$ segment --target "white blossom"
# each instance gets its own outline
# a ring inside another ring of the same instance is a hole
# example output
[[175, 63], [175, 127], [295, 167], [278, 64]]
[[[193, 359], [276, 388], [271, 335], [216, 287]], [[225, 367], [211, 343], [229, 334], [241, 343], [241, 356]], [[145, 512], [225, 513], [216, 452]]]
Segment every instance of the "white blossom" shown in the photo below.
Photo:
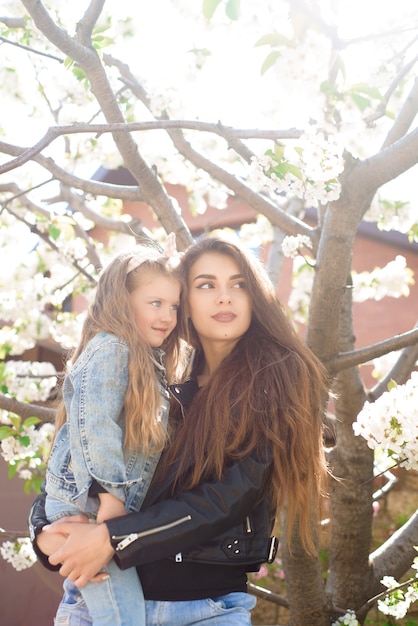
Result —
[[2, 378], [3, 383], [7, 388], [7, 395], [15, 397], [18, 401], [26, 402], [46, 401], [57, 382], [57, 373], [53, 364], [49, 362], [41, 362], [10, 360], [5, 363]]
[[398, 298], [403, 296], [406, 297], [410, 294], [410, 286], [414, 285], [413, 272], [406, 265], [406, 258], [398, 254], [395, 259], [382, 268], [376, 268], [370, 272], [353, 273], [353, 300], [356, 302], [363, 302], [369, 299], [373, 299], [378, 301], [386, 297]]
[[353, 424], [354, 435], [363, 436], [371, 450], [380, 447], [391, 457], [407, 469], [418, 471], [418, 372], [412, 372], [410, 379], [403, 385], [393, 385], [390, 390], [384, 393], [373, 403], [366, 401], [356, 420]]
[[360, 625], [353, 610], [348, 610], [345, 615], [341, 617], [337, 620], [333, 622], [332, 626], [360, 626]]
[[285, 257], [294, 258], [299, 252], [301, 248], [306, 247], [312, 249], [312, 243], [311, 239], [307, 236], [303, 235], [299, 235], [295, 236], [286, 236], [282, 243], [282, 250]]
[[21, 571], [30, 567], [36, 562], [37, 558], [30, 541], [29, 538], [19, 538], [14, 542], [8, 541], [4, 542], [0, 548], [1, 556], [14, 567], [17, 571]]

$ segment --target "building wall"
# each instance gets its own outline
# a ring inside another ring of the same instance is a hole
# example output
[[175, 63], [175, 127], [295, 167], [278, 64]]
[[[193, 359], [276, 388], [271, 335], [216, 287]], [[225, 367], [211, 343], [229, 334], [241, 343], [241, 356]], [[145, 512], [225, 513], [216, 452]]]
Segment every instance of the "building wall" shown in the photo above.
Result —
[[[62, 584], [61, 577], [56, 573], [48, 571], [38, 563], [26, 570], [19, 572], [15, 570], [13, 566], [0, 557], [0, 625], [5, 626], [52, 626], [57, 607], [61, 596]], [[23, 483], [21, 479], [15, 477], [10, 481], [7, 476], [7, 467], [5, 461], [0, 456], [0, 498], [1, 504], [0, 525], [7, 530], [22, 531], [22, 536], [27, 536], [27, 519], [30, 507], [34, 499], [34, 494], [26, 495], [23, 491]]]

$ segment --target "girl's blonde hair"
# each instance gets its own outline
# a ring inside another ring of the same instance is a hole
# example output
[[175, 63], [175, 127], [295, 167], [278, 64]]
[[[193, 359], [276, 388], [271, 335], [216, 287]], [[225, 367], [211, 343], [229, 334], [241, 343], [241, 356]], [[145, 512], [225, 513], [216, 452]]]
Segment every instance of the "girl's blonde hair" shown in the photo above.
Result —
[[[286, 504], [289, 530], [297, 518], [303, 545], [310, 553], [315, 551], [311, 520], [312, 511], [318, 506], [327, 472], [324, 455], [322, 418], [327, 389], [326, 379], [323, 367], [315, 356], [298, 336], [276, 295], [275, 290], [264, 268], [254, 255], [238, 243], [227, 241], [222, 238], [206, 236], [190, 247], [181, 260], [180, 268], [185, 287], [185, 301], [187, 306], [188, 277], [192, 266], [204, 254], [213, 252], [226, 255], [235, 260], [243, 276], [243, 281], [251, 299], [252, 317], [250, 327], [195, 397], [184, 420], [178, 419], [179, 426], [173, 437], [172, 445], [162, 460], [159, 470], [163, 476], [171, 466], [176, 465], [176, 488], [186, 489], [194, 487], [204, 479], [221, 479], [225, 467], [234, 459], [243, 458], [255, 450], [273, 458], [271, 481], [272, 497], [277, 501], [278, 511]], [[195, 367], [198, 373], [204, 358], [201, 343], [190, 318], [187, 339], [195, 349]]]
[[[126, 341], [129, 349], [129, 381], [124, 405], [125, 413], [125, 447], [148, 454], [158, 452], [164, 447], [166, 437], [163, 425], [157, 418], [161, 402], [154, 362], [153, 350], [141, 335], [135, 323], [130, 296], [133, 290], [140, 286], [145, 274], [152, 273], [179, 280], [171, 266], [171, 261], [155, 248], [144, 246], [138, 246], [133, 249], [123, 253], [114, 258], [101, 273], [97, 286], [94, 301], [89, 309], [83, 327], [80, 341], [71, 359], [73, 364], [86, 347], [87, 343], [99, 332], [109, 332]], [[172, 382], [180, 356], [180, 337], [182, 324], [182, 304], [181, 299], [177, 315], [178, 322], [177, 326], [161, 346], [165, 353], [165, 361], [167, 380]], [[66, 410], [63, 400], [58, 407], [55, 422], [57, 431], [66, 419]]]

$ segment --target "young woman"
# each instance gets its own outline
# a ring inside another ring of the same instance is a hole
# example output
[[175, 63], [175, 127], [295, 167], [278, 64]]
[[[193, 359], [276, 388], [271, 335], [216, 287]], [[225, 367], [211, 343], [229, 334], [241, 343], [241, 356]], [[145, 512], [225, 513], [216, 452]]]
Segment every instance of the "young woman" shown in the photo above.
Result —
[[[139, 247], [116, 257], [100, 275], [94, 301], [88, 312], [83, 328], [82, 336], [63, 384], [63, 401], [57, 413], [56, 423], [57, 431], [47, 468], [45, 512], [49, 522], [68, 516], [84, 513], [98, 523], [140, 508], [165, 443], [169, 404], [162, 346], [166, 346], [168, 363], [171, 368], [177, 358], [179, 340], [177, 334], [171, 334], [176, 326], [180, 297], [180, 281], [174, 276], [167, 260], [155, 248]], [[89, 584], [81, 591], [95, 626], [145, 626], [145, 608], [139, 580], [134, 567], [122, 572], [112, 561], [108, 566], [106, 579], [99, 584]], [[71, 590], [72, 581], [66, 581], [67, 593]]]
[[297, 519], [301, 542], [309, 552], [316, 549], [311, 523], [312, 509], [317, 507], [326, 470], [323, 453], [321, 416], [326, 386], [322, 369], [314, 356], [298, 337], [277, 298], [273, 287], [260, 263], [241, 246], [218, 237], [205, 237], [190, 247], [181, 260], [180, 269], [185, 281], [189, 326], [187, 339], [194, 349], [194, 356], [186, 382], [172, 386], [172, 432], [169, 446], [163, 454], [141, 510], [94, 526], [61, 522], [40, 533], [45, 523], [41, 495], [35, 503], [31, 517], [39, 542], [37, 548], [51, 555], [52, 541], [60, 532], [67, 538], [65, 544], [50, 556], [49, 561], [79, 586], [83, 586], [113, 557], [122, 569], [136, 565], [146, 601], [146, 623], [150, 625], [189, 626], [200, 623], [243, 626], [251, 623], [250, 612], [256, 600], [246, 592], [247, 572], [256, 571], [263, 562], [274, 559], [276, 541], [271, 535], [276, 514], [286, 504], [290, 530]]

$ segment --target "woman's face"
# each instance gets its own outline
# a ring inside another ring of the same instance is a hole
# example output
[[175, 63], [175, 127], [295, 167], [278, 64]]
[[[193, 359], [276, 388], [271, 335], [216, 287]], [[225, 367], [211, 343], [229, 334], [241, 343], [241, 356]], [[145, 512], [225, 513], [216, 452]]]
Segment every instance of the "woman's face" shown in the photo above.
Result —
[[230, 255], [214, 252], [208, 252], [199, 257], [191, 267], [188, 276], [189, 298], [189, 309], [191, 320], [202, 344], [203, 348], [208, 347], [210, 343], [221, 342], [231, 343], [231, 349], [248, 329], [251, 322], [252, 307], [251, 300], [240, 269], [235, 260]]

